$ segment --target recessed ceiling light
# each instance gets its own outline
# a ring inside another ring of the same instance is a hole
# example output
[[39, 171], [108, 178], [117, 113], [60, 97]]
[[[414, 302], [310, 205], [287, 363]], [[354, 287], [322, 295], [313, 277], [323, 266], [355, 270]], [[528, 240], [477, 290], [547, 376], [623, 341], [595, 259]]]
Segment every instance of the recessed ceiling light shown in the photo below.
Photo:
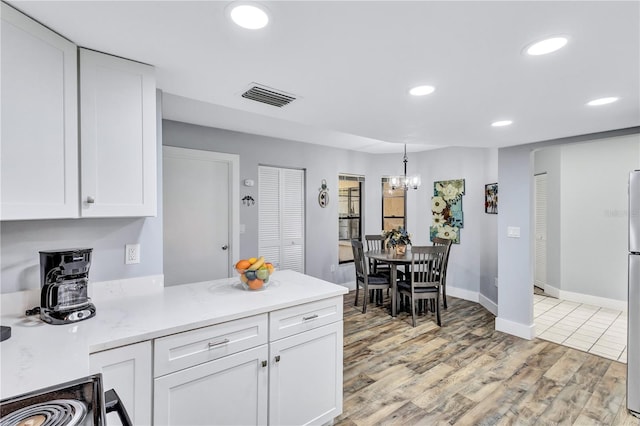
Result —
[[501, 127], [510, 125], [514, 122], [510, 120], [502, 120], [500, 121], [496, 121], [491, 124], [494, 127]]
[[604, 97], [606, 98], [601, 98], [593, 100], [587, 103], [588, 106], [597, 106], [609, 104], [614, 102], [618, 100], [620, 98], [616, 97]]
[[410, 89], [409, 93], [414, 96], [422, 96], [427, 95], [432, 93], [436, 89], [432, 86], [424, 85], [420, 86], [418, 86], [411, 89]]
[[533, 43], [526, 48], [526, 53], [533, 56], [544, 55], [559, 50], [567, 44], [568, 40], [565, 36], [559, 36], [558, 37], [554, 37]]
[[246, 29], [260, 29], [265, 27], [269, 21], [269, 17], [266, 10], [262, 6], [252, 3], [241, 3], [231, 7], [230, 12], [230, 16], [234, 23]]

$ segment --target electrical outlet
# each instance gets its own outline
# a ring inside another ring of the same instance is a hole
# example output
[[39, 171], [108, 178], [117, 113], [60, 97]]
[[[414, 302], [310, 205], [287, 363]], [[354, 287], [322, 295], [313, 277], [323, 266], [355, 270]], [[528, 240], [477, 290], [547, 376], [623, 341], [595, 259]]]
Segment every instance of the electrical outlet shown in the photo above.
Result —
[[125, 249], [125, 264], [140, 264], [140, 244], [126, 244]]
[[335, 272], [336, 271], [336, 267], [335, 264], [331, 264], [330, 269], [331, 272]]

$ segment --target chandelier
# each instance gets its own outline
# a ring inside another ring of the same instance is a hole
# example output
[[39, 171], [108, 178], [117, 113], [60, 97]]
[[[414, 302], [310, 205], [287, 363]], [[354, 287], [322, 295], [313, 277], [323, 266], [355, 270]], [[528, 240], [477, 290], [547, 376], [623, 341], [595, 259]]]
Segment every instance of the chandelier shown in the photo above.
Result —
[[409, 189], [417, 189], [421, 184], [421, 177], [418, 175], [407, 176], [407, 164], [408, 160], [406, 150], [406, 143], [404, 146], [404, 155], [403, 159], [404, 167], [404, 176], [392, 176], [389, 181], [392, 189], [393, 190], [400, 188], [404, 189], [405, 191]]

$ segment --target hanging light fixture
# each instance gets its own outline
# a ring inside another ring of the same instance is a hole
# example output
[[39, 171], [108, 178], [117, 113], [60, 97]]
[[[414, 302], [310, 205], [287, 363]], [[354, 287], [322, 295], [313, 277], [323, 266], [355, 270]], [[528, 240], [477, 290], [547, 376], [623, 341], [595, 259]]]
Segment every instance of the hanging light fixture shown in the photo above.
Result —
[[404, 167], [404, 176], [395, 176], [391, 177], [389, 181], [393, 191], [394, 190], [400, 188], [404, 189], [405, 191], [409, 189], [417, 189], [421, 184], [421, 177], [418, 175], [407, 176], [407, 165], [408, 159], [406, 151], [406, 143], [404, 146], [404, 155], [403, 159]]

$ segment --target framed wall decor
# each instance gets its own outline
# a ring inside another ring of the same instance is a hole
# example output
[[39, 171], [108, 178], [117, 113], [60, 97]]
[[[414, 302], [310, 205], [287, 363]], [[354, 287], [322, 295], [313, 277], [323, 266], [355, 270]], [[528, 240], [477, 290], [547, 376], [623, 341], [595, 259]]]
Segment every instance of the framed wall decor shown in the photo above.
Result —
[[498, 183], [485, 184], [485, 213], [492, 214], [498, 214]]
[[460, 244], [460, 231], [463, 227], [462, 197], [465, 193], [465, 179], [454, 179], [456, 180], [440, 181], [434, 182], [434, 191], [431, 199], [432, 223], [430, 227], [430, 239], [432, 242], [434, 237], [450, 239], [456, 244]]

